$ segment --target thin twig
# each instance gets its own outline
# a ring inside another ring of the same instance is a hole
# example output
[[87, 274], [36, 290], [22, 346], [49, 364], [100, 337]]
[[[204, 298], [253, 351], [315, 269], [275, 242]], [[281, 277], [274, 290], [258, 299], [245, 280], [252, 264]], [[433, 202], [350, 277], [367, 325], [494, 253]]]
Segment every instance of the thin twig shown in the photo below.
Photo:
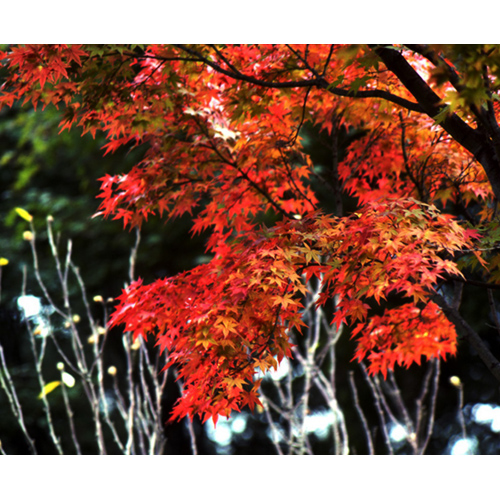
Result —
[[36, 456], [37, 453], [33, 439], [30, 437], [25, 424], [22, 408], [16, 393], [15, 386], [10, 375], [4, 355], [3, 347], [0, 344], [0, 359], [1, 363], [0, 376], [0, 383], [6, 394], [13, 413], [18, 422], [25, 437], [31, 452]]
[[438, 390], [439, 386], [440, 364], [439, 357], [434, 362], [434, 371], [435, 369], [430, 399], [431, 397], [431, 404], [429, 410], [429, 414], [426, 435], [424, 439], [423, 443], [420, 448], [420, 454], [424, 454], [429, 442], [433, 432], [435, 415], [437, 398]]
[[61, 386], [65, 408], [68, 419], [72, 441], [75, 447], [76, 455], [82, 455], [81, 450], [74, 423], [73, 414], [63, 377], [63, 373], [61, 370]]
[[356, 385], [354, 379], [354, 373], [350, 370], [349, 375], [350, 383], [355, 406], [357, 412], [361, 420], [367, 443], [369, 455], [374, 455], [375, 453], [373, 441], [369, 428], [368, 423], [360, 404], [357, 390]]
[[387, 431], [387, 425], [385, 417], [384, 412], [381, 405], [380, 395], [374, 383], [369, 375], [365, 365], [362, 363], [360, 363], [365, 379], [367, 382], [372, 394], [375, 404], [381, 425], [381, 427], [384, 438], [389, 454], [393, 455], [394, 453], [390, 438]]

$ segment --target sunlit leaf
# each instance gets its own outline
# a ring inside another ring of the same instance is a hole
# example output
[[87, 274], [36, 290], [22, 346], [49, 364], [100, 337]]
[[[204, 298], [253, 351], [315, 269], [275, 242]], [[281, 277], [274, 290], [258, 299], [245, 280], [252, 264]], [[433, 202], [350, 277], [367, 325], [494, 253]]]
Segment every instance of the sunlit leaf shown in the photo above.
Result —
[[71, 387], [73, 387], [75, 384], [75, 378], [70, 374], [66, 372], [63, 372], [62, 375], [62, 380], [66, 386]]
[[28, 213], [25, 209], [17, 207], [15, 210], [18, 215], [24, 219], [29, 222], [31, 222], [33, 219], [32, 215]]
[[58, 387], [61, 383], [60, 381], [54, 381], [46, 384], [43, 389], [38, 396], [38, 399], [41, 399], [48, 394]]

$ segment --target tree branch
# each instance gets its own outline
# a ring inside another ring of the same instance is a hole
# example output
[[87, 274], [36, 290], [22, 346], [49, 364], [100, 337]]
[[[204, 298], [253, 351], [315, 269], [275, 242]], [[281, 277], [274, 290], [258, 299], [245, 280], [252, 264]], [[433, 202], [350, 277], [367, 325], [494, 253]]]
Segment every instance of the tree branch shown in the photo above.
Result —
[[176, 44], [175, 47], [187, 53], [191, 56], [213, 68], [214, 70], [236, 80], [243, 81], [262, 87], [269, 88], [292, 88], [315, 87], [322, 88], [335, 95], [340, 97], [361, 98], [380, 98], [392, 102], [405, 108], [406, 109], [418, 112], [425, 112], [419, 104], [386, 91], [376, 89], [372, 90], [356, 91], [331, 86], [322, 76], [310, 79], [294, 80], [275, 82], [266, 80], [262, 80], [243, 73], [225, 60], [224, 61], [232, 70], [225, 69], [220, 65], [209, 59], [199, 52], [184, 45]]
[[226, 69], [204, 56], [200, 53], [184, 45], [180, 45], [176, 44], [175, 47], [195, 57], [209, 66], [218, 72], [236, 80], [245, 81], [262, 87], [275, 88], [291, 88], [317, 86], [324, 87], [326, 83], [323, 78], [317, 78], [300, 80], [296, 80], [280, 82], [274, 82], [258, 79], [252, 76], [246, 74], [236, 69], [232, 71]]
[[458, 310], [451, 307], [442, 296], [437, 293], [433, 295], [432, 300], [442, 309], [446, 316], [457, 328], [463, 335], [463, 336], [476, 351], [483, 362], [496, 379], [500, 382], [500, 363], [492, 353], [477, 333], [465, 320], [459, 313]]
[[465, 279], [460, 277], [448, 275], [447, 274], [446, 279], [456, 282], [464, 283], [465, 284], [492, 290], [500, 290], [500, 284], [490, 283], [488, 283], [476, 280], [470, 279]]
[[[496, 197], [500, 200], [500, 165], [490, 138], [479, 131], [470, 126], [454, 113], [444, 117], [439, 124], [450, 136], [471, 153], [484, 168]], [[433, 119], [445, 108], [440, 98], [397, 50], [378, 45], [369, 45], [381, 59], [389, 70], [396, 75], [409, 92], [413, 95], [425, 113]]]

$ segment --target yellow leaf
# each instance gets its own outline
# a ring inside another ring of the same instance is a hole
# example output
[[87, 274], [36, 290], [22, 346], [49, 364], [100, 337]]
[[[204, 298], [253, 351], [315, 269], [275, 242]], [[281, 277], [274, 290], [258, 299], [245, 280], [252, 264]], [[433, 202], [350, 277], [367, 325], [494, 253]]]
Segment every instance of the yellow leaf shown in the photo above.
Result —
[[8, 264], [9, 263], [8, 259], [1, 257], [0, 260], [0, 266], [4, 266]]
[[42, 391], [38, 396], [38, 399], [42, 399], [44, 395], [46, 395], [51, 392], [61, 384], [61, 382], [59, 381], [52, 381], [54, 382], [50, 382], [45, 385]]
[[27, 221], [30, 222], [34, 219], [33, 218], [31, 214], [30, 214], [25, 210], [21, 208], [15, 208], [16, 213], [21, 217]]

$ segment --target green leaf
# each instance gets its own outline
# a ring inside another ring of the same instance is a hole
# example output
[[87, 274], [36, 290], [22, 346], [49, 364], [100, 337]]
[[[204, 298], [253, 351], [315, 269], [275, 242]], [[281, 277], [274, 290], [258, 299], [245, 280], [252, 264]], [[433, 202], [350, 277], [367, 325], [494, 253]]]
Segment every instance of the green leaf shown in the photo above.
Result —
[[451, 108], [449, 105], [445, 106], [444, 106], [442, 110], [433, 117], [433, 118], [436, 122], [438, 124], [444, 121], [451, 113]]

